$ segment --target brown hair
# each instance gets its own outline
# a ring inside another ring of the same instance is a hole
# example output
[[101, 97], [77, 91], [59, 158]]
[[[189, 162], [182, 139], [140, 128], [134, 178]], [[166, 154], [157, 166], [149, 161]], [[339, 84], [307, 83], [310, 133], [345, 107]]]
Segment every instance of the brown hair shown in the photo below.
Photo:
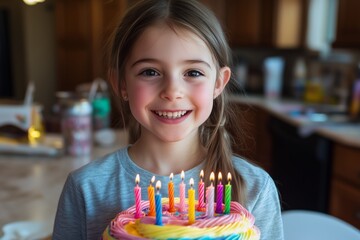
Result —
[[[119, 90], [121, 82], [124, 78], [124, 68], [125, 64], [133, 45], [141, 33], [148, 27], [160, 21], [162, 21], [169, 25], [172, 29], [181, 28], [192, 32], [202, 39], [207, 45], [213, 55], [218, 69], [225, 66], [231, 66], [231, 52], [224, 33], [220, 24], [212, 12], [195, 0], [144, 0], [137, 3], [128, 10], [117, 29], [114, 33], [110, 50], [110, 62], [109, 75], [111, 84], [116, 94], [119, 94]], [[228, 171], [232, 174], [233, 199], [243, 204], [246, 202], [245, 195], [245, 187], [244, 182], [241, 176], [233, 167], [232, 158], [231, 139], [225, 127], [228, 122], [233, 123], [236, 115], [227, 105], [229, 92], [234, 87], [235, 81], [230, 80], [223, 92], [215, 99], [212, 111], [209, 118], [204, 122], [200, 128], [200, 138], [207, 151], [206, 162], [204, 171], [206, 176], [209, 176], [211, 171], [215, 173], [222, 172], [225, 182]], [[140, 135], [140, 125], [135, 119], [131, 119], [128, 126], [130, 133], [130, 143], [136, 142]], [[128, 103], [122, 100], [120, 112], [122, 113], [122, 120], [126, 119], [124, 116], [129, 113], [129, 108]], [[209, 184], [209, 177], [204, 177], [206, 184]]]

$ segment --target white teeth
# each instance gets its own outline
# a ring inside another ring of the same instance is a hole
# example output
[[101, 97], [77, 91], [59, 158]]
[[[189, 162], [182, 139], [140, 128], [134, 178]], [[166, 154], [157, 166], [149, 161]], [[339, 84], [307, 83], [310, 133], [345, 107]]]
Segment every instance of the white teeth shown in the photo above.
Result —
[[184, 109], [183, 111], [171, 112], [156, 111], [155, 113], [160, 116], [166, 118], [170, 119], [174, 119], [179, 118], [186, 114], [186, 112]]

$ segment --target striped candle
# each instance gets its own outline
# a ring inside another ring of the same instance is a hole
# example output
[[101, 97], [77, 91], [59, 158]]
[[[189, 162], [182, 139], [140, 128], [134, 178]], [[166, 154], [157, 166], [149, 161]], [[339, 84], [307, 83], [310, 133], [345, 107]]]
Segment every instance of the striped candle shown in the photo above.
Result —
[[219, 172], [218, 177], [217, 194], [216, 200], [217, 198], [216, 204], [216, 208], [215, 212], [219, 214], [222, 214], [223, 212], [222, 206], [223, 200], [223, 186], [221, 180], [222, 182], [222, 176], [221, 172]]
[[224, 212], [225, 214], [229, 214], [230, 212], [231, 196], [231, 191], [232, 187], [230, 183], [231, 181], [231, 175], [229, 172], [227, 177], [228, 179], [228, 183], [225, 187], [225, 207]]
[[157, 191], [155, 197], [155, 201], [156, 215], [155, 224], [160, 226], [163, 225], [162, 220], [162, 208], [161, 195], [160, 190], [161, 186], [161, 182], [159, 181], [157, 181], [156, 186]]
[[171, 173], [170, 176], [170, 182], [168, 184], [168, 189], [169, 205], [169, 212], [174, 212], [176, 211], [175, 207], [174, 198], [174, 184], [172, 180], [173, 180], [173, 173]]
[[150, 184], [148, 188], [148, 193], [149, 205], [149, 209], [148, 216], [155, 216], [155, 196], [153, 184], [155, 180], [155, 176], [153, 176], [150, 182]]
[[135, 199], [135, 216], [134, 216], [136, 219], [141, 217], [141, 187], [139, 187], [140, 178], [139, 174], [137, 174], [135, 179], [136, 185], [134, 189]]
[[182, 182], [180, 184], [179, 189], [180, 195], [179, 212], [185, 212], [185, 190], [184, 175], [184, 171], [181, 172], [181, 176]]
[[204, 172], [205, 171], [201, 170], [200, 175], [200, 182], [198, 184], [198, 210], [200, 211], [205, 208], [204, 197], [204, 184], [203, 180]]
[[213, 171], [210, 175], [211, 186], [207, 187], [206, 194], [206, 203], [207, 201], [206, 210], [207, 216], [208, 218], [212, 218], [214, 215], [214, 191], [213, 182], [215, 177]]

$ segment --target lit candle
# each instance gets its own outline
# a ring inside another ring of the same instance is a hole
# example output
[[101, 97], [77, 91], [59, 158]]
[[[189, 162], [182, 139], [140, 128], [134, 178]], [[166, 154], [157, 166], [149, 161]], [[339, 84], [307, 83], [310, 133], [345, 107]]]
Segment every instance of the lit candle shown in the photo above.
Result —
[[172, 180], [173, 180], [173, 173], [171, 173], [170, 176], [170, 182], [168, 184], [168, 189], [169, 205], [169, 212], [174, 212], [176, 211], [175, 207], [174, 198], [174, 184]]
[[212, 217], [214, 216], [214, 188], [213, 184], [215, 177], [213, 171], [210, 175], [210, 179], [211, 183], [209, 187], [207, 187], [206, 192], [206, 196], [207, 206], [206, 204], [207, 217], [211, 218]]
[[153, 184], [155, 180], [155, 176], [154, 175], [151, 179], [148, 189], [148, 193], [149, 203], [150, 204], [149, 209], [148, 216], [155, 216], [155, 196]]
[[195, 222], [195, 190], [193, 188], [194, 182], [193, 178], [191, 178], [189, 184], [190, 182], [190, 189], [188, 191], [188, 220], [189, 224], [191, 224]]
[[228, 180], [228, 184], [226, 184], [225, 189], [225, 207], [224, 212], [225, 214], [229, 214], [230, 212], [231, 194], [231, 189], [232, 187], [230, 183], [231, 181], [231, 175], [229, 172], [227, 176]]
[[182, 182], [180, 184], [179, 189], [180, 195], [179, 212], [184, 212], [185, 210], [185, 190], [184, 175], [184, 171], [181, 172], [181, 176]]
[[135, 179], [136, 185], [134, 189], [135, 199], [135, 217], [136, 219], [141, 217], [141, 187], [139, 187], [140, 178], [138, 173]]
[[160, 190], [161, 186], [161, 182], [159, 181], [157, 181], [156, 185], [156, 189], [157, 191], [155, 196], [155, 200], [156, 216], [155, 224], [160, 226], [163, 225], [162, 220], [162, 210], [161, 195]]
[[219, 172], [218, 177], [217, 194], [216, 209], [216, 213], [220, 214], [223, 213], [222, 205], [223, 199], [223, 186], [221, 180], [222, 182], [222, 176], [221, 172]]
[[200, 175], [200, 182], [198, 184], [198, 210], [200, 211], [205, 208], [204, 197], [204, 184], [203, 180], [204, 172], [205, 171], [201, 170]]

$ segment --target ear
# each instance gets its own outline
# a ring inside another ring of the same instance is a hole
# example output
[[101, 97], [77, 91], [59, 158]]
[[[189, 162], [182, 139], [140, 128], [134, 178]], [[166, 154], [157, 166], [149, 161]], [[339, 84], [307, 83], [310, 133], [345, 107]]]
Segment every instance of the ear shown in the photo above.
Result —
[[214, 99], [221, 94], [223, 90], [229, 81], [231, 76], [231, 70], [229, 67], [225, 66], [226, 67], [222, 67], [219, 71], [219, 75], [216, 81], [214, 91]]
[[121, 96], [123, 99], [123, 100], [127, 101], [128, 99], [128, 95], [126, 87], [126, 85], [125, 81], [122, 81], [120, 84], [120, 90]]

